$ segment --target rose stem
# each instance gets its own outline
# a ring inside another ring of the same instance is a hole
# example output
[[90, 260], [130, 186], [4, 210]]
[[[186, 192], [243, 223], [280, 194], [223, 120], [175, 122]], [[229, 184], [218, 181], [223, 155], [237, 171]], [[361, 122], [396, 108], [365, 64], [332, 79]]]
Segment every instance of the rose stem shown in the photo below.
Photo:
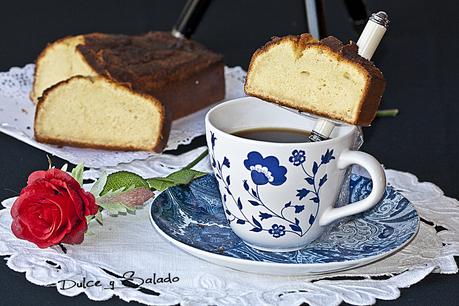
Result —
[[394, 117], [398, 115], [399, 111], [399, 109], [388, 109], [384, 110], [378, 110], [376, 114], [377, 117]]
[[186, 169], [190, 169], [196, 165], [203, 159], [208, 155], [208, 150], [203, 151], [200, 155], [187, 165], [183, 168]]

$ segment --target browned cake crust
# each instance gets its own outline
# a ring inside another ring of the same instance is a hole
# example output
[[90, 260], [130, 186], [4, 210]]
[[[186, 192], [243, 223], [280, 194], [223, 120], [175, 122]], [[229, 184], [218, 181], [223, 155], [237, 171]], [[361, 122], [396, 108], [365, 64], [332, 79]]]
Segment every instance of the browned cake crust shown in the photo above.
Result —
[[[123, 86], [116, 82], [108, 80], [114, 87], [119, 87], [125, 90], [131, 91], [134, 94], [141, 95], [152, 103], [157, 106], [161, 113], [161, 123], [160, 121], [161, 131], [160, 136], [156, 142], [150, 144], [150, 150], [152, 151], [159, 152], [163, 150], [167, 143], [168, 137], [163, 135], [169, 135], [171, 125], [171, 121], [167, 117], [168, 115], [163, 104], [149, 95], [134, 92], [130, 89]], [[87, 148], [93, 148], [123, 151], [139, 150], [137, 147], [127, 146], [101, 145], [94, 146], [85, 142], [71, 140], [61, 141], [63, 140], [48, 137], [44, 137], [37, 133], [37, 120], [34, 121], [34, 137], [39, 142], [65, 146], [71, 146]], [[35, 118], [37, 118], [42, 110], [42, 106], [47, 97], [47, 95], [55, 89], [63, 84], [69, 83], [72, 79], [83, 78], [90, 78], [92, 77], [75, 76], [71, 78], [60, 82], [46, 89], [40, 98], [37, 104]]]
[[[379, 107], [380, 102], [385, 88], [386, 82], [381, 71], [370, 61], [358, 55], [358, 46], [352, 41], [347, 44], [343, 44], [340, 40], [332, 36], [327, 37], [319, 41], [314, 38], [310, 34], [307, 33], [296, 36], [292, 35], [281, 37], [275, 37], [254, 53], [247, 73], [248, 77], [252, 71], [252, 66], [254, 59], [260, 54], [265, 52], [271, 48], [286, 40], [291, 40], [296, 49], [295, 50], [299, 58], [304, 48], [317, 47], [338, 54], [343, 61], [347, 61], [354, 65], [367, 75], [367, 85], [364, 90], [364, 99], [360, 102], [358, 119], [354, 122], [348, 122], [356, 125], [369, 126], [373, 120]], [[279, 101], [273, 98], [246, 91], [246, 94], [253, 96], [285, 106], [292, 106], [284, 101]], [[314, 111], [318, 116], [330, 117], [327, 112]], [[299, 108], [299, 110], [309, 112], [311, 109]], [[335, 117], [331, 119], [343, 120], [344, 119]]]
[[210, 51], [198, 43], [187, 39], [178, 39], [166, 32], [151, 32], [140, 36], [112, 35], [97, 33], [85, 35], [85, 43], [77, 46], [77, 50], [81, 53], [90, 66], [99, 74], [112, 79], [135, 91], [154, 96], [164, 103], [172, 121], [194, 112], [213, 103], [223, 99], [225, 94], [223, 56]]

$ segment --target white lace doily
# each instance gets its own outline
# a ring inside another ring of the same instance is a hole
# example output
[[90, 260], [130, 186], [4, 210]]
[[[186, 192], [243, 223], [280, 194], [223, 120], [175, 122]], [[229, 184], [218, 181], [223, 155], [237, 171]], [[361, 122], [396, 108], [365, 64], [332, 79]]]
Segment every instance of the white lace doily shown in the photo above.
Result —
[[[415, 205], [422, 219], [419, 233], [409, 245], [398, 253], [370, 265], [352, 270], [324, 276], [286, 277], [266, 276], [240, 272], [214, 265], [190, 256], [166, 242], [154, 230], [149, 221], [149, 206], [137, 211], [135, 215], [105, 218], [104, 225], [91, 224], [90, 229], [94, 234], [86, 237], [82, 245], [67, 246], [66, 254], [59, 248], [39, 249], [29, 242], [16, 239], [10, 229], [11, 219], [9, 211], [14, 199], [5, 200], [3, 204], [6, 208], [0, 212], [0, 255], [7, 255], [7, 265], [15, 271], [24, 272], [29, 282], [49, 287], [55, 284], [61, 294], [73, 296], [83, 292], [92, 300], [106, 300], [115, 295], [126, 301], [136, 301], [147, 304], [164, 305], [178, 304], [185, 305], [298, 305], [305, 302], [311, 305], [337, 305], [342, 301], [358, 305], [374, 303], [376, 299], [396, 299], [400, 294], [399, 288], [405, 288], [421, 280], [431, 272], [444, 273], [456, 273], [458, 269], [454, 259], [459, 253], [459, 201], [446, 197], [440, 189], [431, 183], [420, 183], [414, 175], [393, 170], [387, 170], [388, 181]], [[139, 163], [129, 168], [149, 177], [164, 174], [168, 169], [182, 166], [199, 154], [204, 148], [199, 148], [183, 156], [168, 156], [157, 169]], [[122, 283], [120, 278], [126, 271], [134, 271], [136, 276], [145, 280], [174, 279], [175, 283], [145, 283], [138, 288], [132, 288], [136, 281]], [[68, 280], [81, 281], [84, 277], [88, 280], [99, 280], [107, 290], [100, 287], [66, 289], [73, 284]], [[445, 229], [437, 233], [434, 225], [440, 225]], [[202, 162], [198, 168], [208, 169], [207, 163]], [[332, 279], [334, 276], [344, 276], [349, 278]], [[110, 289], [110, 281], [118, 288]]]
[[[35, 107], [34, 103], [29, 99], [29, 94], [33, 80], [34, 64], [29, 64], [22, 68], [13, 67], [7, 72], [0, 72], [0, 131], [38, 148], [76, 164], [83, 161], [86, 167], [97, 168], [108, 166], [114, 166], [120, 163], [127, 163], [131, 161], [149, 158], [158, 154], [150, 152], [126, 152], [88, 149], [72, 147], [61, 147], [39, 143], [33, 139], [33, 126]], [[181, 144], [188, 144], [194, 138], [205, 133], [204, 122], [204, 116], [209, 108], [207, 108], [173, 122], [168, 143], [166, 149], [175, 149]], [[238, 67], [229, 68], [225, 66], [225, 73], [226, 93], [224, 101], [244, 96], [243, 87], [245, 72], [242, 68]]]

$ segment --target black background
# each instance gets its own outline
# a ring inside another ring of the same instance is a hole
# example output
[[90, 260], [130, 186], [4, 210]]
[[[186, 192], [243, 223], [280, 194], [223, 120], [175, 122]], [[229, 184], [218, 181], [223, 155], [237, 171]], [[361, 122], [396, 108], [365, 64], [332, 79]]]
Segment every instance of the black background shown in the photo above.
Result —
[[[388, 81], [381, 108], [399, 108], [400, 114], [395, 118], [376, 119], [371, 128], [365, 128], [365, 143], [362, 149], [378, 158], [386, 167], [413, 173], [422, 181], [430, 181], [439, 186], [450, 197], [459, 198], [459, 129], [457, 125], [459, 84], [458, 55], [459, 47], [456, 11], [459, 7], [456, 1], [383, 0], [379, 1], [368, 0], [369, 11], [386, 10], [390, 16], [391, 26], [373, 59]], [[186, 1], [123, 0], [62, 1], [3, 1], [0, 9], [0, 71], [32, 62], [47, 43], [67, 35], [94, 32], [137, 34], [153, 30], [170, 30]], [[299, 0], [273, 1], [214, 0], [193, 38], [225, 56], [227, 66], [239, 65], [246, 69], [253, 51], [274, 36], [307, 32], [303, 3]], [[47, 167], [46, 153], [0, 133], [0, 200], [17, 195], [24, 185], [29, 172]], [[0, 305], [97, 305], [82, 295], [71, 298], [58, 294], [55, 288], [39, 287], [28, 282], [23, 274], [11, 271], [5, 264], [0, 264]], [[431, 275], [410, 289], [404, 289], [400, 298], [395, 301], [378, 301], [377, 305], [459, 305], [459, 275]], [[358, 33], [354, 32], [343, 3], [335, 0], [327, 0], [325, 4], [328, 32], [344, 41], [358, 38]], [[172, 153], [176, 154], [204, 144], [202, 136], [190, 145]], [[125, 303], [116, 297], [99, 305], [120, 305]], [[53, 156], [54, 165], [61, 166], [63, 161]]]

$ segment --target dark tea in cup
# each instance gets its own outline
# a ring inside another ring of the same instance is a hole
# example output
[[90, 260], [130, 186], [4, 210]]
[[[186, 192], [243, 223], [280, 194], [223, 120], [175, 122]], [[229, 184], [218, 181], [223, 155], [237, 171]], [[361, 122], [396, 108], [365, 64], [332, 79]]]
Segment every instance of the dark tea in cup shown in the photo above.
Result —
[[265, 128], [258, 128], [246, 129], [242, 130], [232, 133], [233, 135], [244, 138], [252, 140], [268, 142], [285, 143], [297, 143], [310, 142], [309, 137], [311, 133], [310, 131], [298, 129], [286, 128], [276, 128], [269, 127]]

